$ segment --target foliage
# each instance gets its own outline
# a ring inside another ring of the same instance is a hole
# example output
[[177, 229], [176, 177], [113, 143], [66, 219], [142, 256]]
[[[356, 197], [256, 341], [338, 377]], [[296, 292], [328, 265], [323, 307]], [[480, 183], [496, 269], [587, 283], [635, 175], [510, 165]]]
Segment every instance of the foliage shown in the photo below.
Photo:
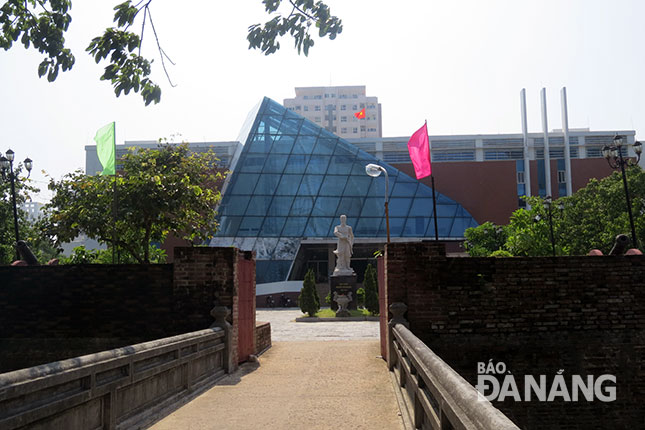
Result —
[[513, 256], [509, 251], [501, 249], [498, 249], [498, 250], [491, 253], [490, 256], [491, 257], [511, 257]]
[[464, 242], [464, 246], [469, 255], [475, 257], [485, 257], [496, 251], [504, 248], [508, 235], [508, 229], [504, 226], [499, 226], [490, 222], [486, 222], [478, 226], [466, 229], [465, 234], [466, 241]]
[[331, 292], [329, 292], [325, 297], [325, 302], [328, 306], [331, 305], [332, 300], [331, 299]]
[[[109, 61], [100, 80], [110, 80], [117, 98], [121, 93], [127, 94], [131, 91], [141, 94], [146, 106], [153, 102], [158, 103], [161, 97], [161, 88], [150, 79], [152, 61], [141, 56], [141, 46], [146, 26], [152, 31], [163, 69], [172, 87], [166, 65], [166, 60], [173, 64], [161, 46], [152, 18], [150, 6], [153, 0], [132, 1], [128, 0], [114, 6], [114, 27], [107, 28], [102, 35], [93, 38], [86, 50], [98, 62]], [[55, 81], [61, 69], [64, 73], [72, 68], [76, 60], [70, 49], [66, 47], [65, 34], [72, 19], [70, 12], [72, 5], [71, 0], [7, 0], [0, 9], [0, 46], [8, 51], [19, 38], [26, 49], [31, 47], [46, 55], [38, 67], [39, 78], [46, 75], [49, 82]], [[249, 27], [248, 40], [251, 48], [258, 48], [268, 55], [278, 50], [280, 46], [276, 39], [288, 33], [294, 39], [296, 49], [306, 55], [314, 43], [308, 30], [313, 22], [318, 29], [319, 38], [327, 36], [333, 40], [342, 30], [341, 21], [330, 14], [329, 7], [320, 1], [315, 3], [311, 0], [289, 0], [288, 6], [292, 11], [285, 17], [279, 14], [263, 25], [255, 24]], [[282, 0], [263, 0], [266, 12], [270, 14], [276, 13], [282, 4]], [[129, 31], [131, 27], [141, 29], [139, 34]], [[134, 23], [140, 17], [140, 22]]]
[[364, 307], [365, 305], [365, 289], [363, 288], [358, 288], [356, 292], [357, 298], [357, 306], [360, 307]]
[[[336, 312], [331, 309], [327, 308], [328, 309], [323, 309], [319, 311], [315, 314], [315, 317], [322, 318], [336, 318]], [[359, 309], [357, 310], [349, 310], [351, 317], [357, 317], [370, 316], [370, 312], [365, 309]]]
[[[263, 25], [255, 24], [250, 26], [247, 38], [250, 49], [259, 49], [267, 55], [274, 53], [280, 48], [280, 44], [276, 40], [279, 36], [283, 36], [288, 33], [293, 37], [295, 47], [299, 53], [303, 52], [306, 57], [310, 47], [315, 44], [310, 35], [309, 30], [313, 22], [318, 29], [318, 34], [321, 38], [328, 36], [333, 41], [342, 31], [342, 21], [331, 14], [329, 7], [321, 1], [315, 2], [311, 0], [289, 0], [287, 7], [291, 10], [286, 17], [279, 14]], [[263, 0], [266, 12], [270, 14], [277, 12], [281, 5], [288, 3], [281, 0]]]
[[315, 275], [312, 269], [309, 269], [306, 274], [298, 301], [299, 306], [302, 312], [313, 318], [318, 311], [319, 311], [320, 307], [315, 297], [316, 293], [315, 286]]
[[365, 307], [372, 315], [376, 315], [380, 313], [380, 308], [378, 296], [378, 288], [377, 275], [376, 271], [373, 266], [369, 264], [366, 269], [364, 276], [363, 284], [365, 291]]
[[[141, 149], [130, 152], [123, 157], [122, 171], [116, 176], [88, 176], [79, 171], [67, 175], [60, 181], [50, 181], [49, 187], [55, 194], [50, 203], [44, 207], [46, 217], [42, 229], [59, 244], [71, 241], [81, 234], [103, 243], [116, 244], [119, 249], [140, 263], [150, 263], [150, 243], [163, 241], [170, 232], [196, 243], [210, 239], [218, 227], [215, 217], [215, 207], [220, 199], [220, 193], [216, 188], [217, 181], [223, 177], [215, 168], [216, 157], [211, 153], [189, 153], [187, 144], [177, 145], [162, 145], [155, 149]], [[115, 180], [116, 184], [116, 224], [114, 220]]]
[[[87, 249], [83, 246], [74, 247], [72, 254], [68, 257], [62, 257], [59, 264], [113, 264], [113, 251], [111, 248], [105, 249], [99, 249], [91, 250]], [[164, 250], [150, 245], [150, 261], [153, 263], [164, 263], [166, 260], [166, 255]], [[128, 254], [117, 253], [117, 264], [133, 264], [138, 262], [130, 255]]]

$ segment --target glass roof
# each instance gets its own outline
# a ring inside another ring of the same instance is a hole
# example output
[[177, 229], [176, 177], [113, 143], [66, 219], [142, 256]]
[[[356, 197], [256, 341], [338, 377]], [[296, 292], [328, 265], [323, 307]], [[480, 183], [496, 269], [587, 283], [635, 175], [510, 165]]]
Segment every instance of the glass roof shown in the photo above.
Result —
[[[432, 189], [304, 118], [265, 97], [258, 110], [232, 174], [219, 209], [220, 229], [216, 236], [242, 238], [331, 238], [340, 216], [345, 213], [356, 237], [386, 237], [384, 209], [385, 177], [372, 178], [365, 173], [365, 165], [371, 163], [379, 164], [387, 169], [389, 176], [390, 204], [390, 232], [392, 237], [434, 237]], [[462, 238], [466, 228], [478, 225], [471, 215], [453, 200], [436, 193], [439, 238]]]

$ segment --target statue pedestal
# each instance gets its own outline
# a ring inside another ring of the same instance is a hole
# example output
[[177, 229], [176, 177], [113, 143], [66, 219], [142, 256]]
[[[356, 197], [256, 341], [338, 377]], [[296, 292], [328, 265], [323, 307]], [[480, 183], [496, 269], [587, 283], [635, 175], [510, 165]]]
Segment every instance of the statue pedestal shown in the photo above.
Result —
[[338, 307], [337, 303], [333, 301], [334, 293], [335, 291], [340, 295], [345, 294], [346, 296], [348, 292], [352, 292], [352, 301], [348, 304], [348, 309], [353, 310], [357, 310], [356, 283], [357, 275], [354, 273], [350, 275], [333, 275], [329, 277], [330, 293], [332, 300], [330, 305], [332, 310], [336, 311]]

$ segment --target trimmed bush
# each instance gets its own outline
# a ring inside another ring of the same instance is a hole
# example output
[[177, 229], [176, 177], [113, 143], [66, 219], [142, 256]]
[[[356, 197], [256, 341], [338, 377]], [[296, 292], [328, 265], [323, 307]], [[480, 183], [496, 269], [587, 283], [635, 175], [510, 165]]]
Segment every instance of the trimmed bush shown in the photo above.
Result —
[[320, 308], [319, 303], [315, 296], [317, 295], [315, 287], [315, 276], [313, 270], [309, 269], [306, 274], [298, 301], [301, 311], [310, 317], [314, 317]]
[[365, 290], [364, 288], [360, 288], [356, 290], [357, 300], [357, 306], [360, 307], [365, 307]]
[[377, 275], [376, 271], [370, 263], [367, 267], [365, 272], [363, 284], [365, 291], [365, 308], [373, 315], [378, 315], [380, 311], [378, 295], [378, 290]]

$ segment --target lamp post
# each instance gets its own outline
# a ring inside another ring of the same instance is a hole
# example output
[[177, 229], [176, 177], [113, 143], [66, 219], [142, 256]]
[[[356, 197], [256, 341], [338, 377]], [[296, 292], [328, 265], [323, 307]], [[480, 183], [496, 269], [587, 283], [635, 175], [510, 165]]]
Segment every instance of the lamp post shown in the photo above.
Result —
[[632, 243], [634, 248], [638, 248], [638, 244], [636, 234], [628, 188], [625, 170], [625, 166], [636, 165], [640, 160], [642, 150], [642, 146], [641, 142], [637, 141], [633, 144], [633, 149], [636, 155], [636, 161], [623, 158], [622, 151], [624, 144], [624, 136], [616, 135], [613, 140], [612, 145], [605, 145], [602, 150], [603, 157], [605, 158], [612, 169], [620, 168], [625, 192], [627, 207], [630, 223], [632, 238]]
[[388, 207], [389, 185], [389, 177], [386, 169], [379, 165], [373, 164], [369, 164], [365, 166], [365, 170], [367, 174], [372, 177], [379, 177], [382, 171], [385, 175], [385, 200], [384, 204], [385, 208], [386, 223], [387, 239], [387, 243], [390, 244], [390, 237], [389, 216]]
[[[0, 169], [3, 179], [9, 178], [11, 190], [14, 221], [14, 226], [16, 245], [20, 239], [19, 235], [17, 209], [15, 186], [15, 182], [17, 179], [13, 169], [13, 162], [16, 154], [10, 149], [8, 149], [3, 157], [0, 157]], [[23, 163], [24, 166], [28, 172], [28, 178], [33, 167], [32, 160], [28, 158], [26, 158]], [[20, 256], [16, 247], [16, 254], [19, 260]]]
[[[552, 207], [553, 201], [551, 196], [546, 196], [543, 201], [543, 206], [547, 212], [548, 224], [549, 222], [550, 239], [552, 251], [552, 256], [555, 257], [556, 255], [556, 247], [553, 224], [553, 218]], [[557, 207], [562, 212], [564, 209], [564, 205], [560, 202]], [[535, 216], [534, 221], [538, 222], [542, 220], [539, 214]]]

